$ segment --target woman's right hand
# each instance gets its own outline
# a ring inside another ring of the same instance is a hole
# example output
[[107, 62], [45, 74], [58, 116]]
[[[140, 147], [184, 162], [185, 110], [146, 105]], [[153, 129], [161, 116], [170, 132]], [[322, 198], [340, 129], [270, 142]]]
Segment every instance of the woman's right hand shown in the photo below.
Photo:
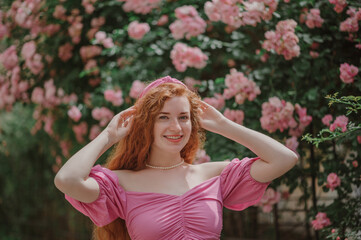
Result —
[[110, 144], [112, 145], [118, 142], [127, 135], [130, 128], [132, 124], [133, 116], [133, 115], [135, 111], [135, 107], [133, 106], [123, 111], [122, 111], [113, 117], [109, 124], [108, 125], [103, 132], [107, 133], [109, 145]]

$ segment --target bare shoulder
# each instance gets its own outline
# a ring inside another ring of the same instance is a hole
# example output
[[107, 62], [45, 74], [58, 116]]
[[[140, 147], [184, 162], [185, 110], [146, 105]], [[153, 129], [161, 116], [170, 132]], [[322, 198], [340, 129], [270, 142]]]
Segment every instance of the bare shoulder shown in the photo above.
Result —
[[112, 170], [113, 173], [117, 175], [118, 179], [120, 185], [124, 187], [124, 183], [131, 181], [132, 181], [136, 172], [131, 170], [128, 170], [122, 169], [120, 170]]
[[203, 163], [196, 166], [208, 177], [206, 178], [211, 178], [220, 175], [223, 170], [230, 162], [231, 161], [219, 161], [215, 162], [211, 162]]

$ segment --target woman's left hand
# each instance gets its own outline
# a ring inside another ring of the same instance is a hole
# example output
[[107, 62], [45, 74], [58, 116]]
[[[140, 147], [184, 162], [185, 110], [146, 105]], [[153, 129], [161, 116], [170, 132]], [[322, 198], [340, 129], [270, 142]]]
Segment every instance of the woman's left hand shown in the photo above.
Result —
[[203, 101], [200, 102], [201, 105], [200, 108], [200, 119], [201, 127], [208, 131], [219, 133], [219, 129], [226, 118], [215, 108], [207, 103]]

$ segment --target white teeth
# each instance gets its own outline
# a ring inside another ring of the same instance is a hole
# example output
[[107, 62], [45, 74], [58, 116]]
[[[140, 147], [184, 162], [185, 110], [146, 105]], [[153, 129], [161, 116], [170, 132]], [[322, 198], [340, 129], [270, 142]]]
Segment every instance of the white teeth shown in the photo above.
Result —
[[165, 136], [166, 138], [175, 139], [180, 139], [182, 137], [180, 136], [176, 137], [170, 136]]

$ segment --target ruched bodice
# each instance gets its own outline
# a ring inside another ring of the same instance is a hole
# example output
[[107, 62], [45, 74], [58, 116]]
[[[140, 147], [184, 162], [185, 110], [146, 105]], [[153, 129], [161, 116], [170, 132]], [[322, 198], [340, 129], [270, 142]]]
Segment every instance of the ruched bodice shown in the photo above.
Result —
[[91, 203], [82, 203], [66, 195], [67, 200], [78, 210], [91, 218], [94, 223], [99, 226], [103, 226], [113, 221], [117, 218], [125, 219], [129, 233], [132, 239], [136, 240], [189, 239], [219, 239], [222, 227], [222, 210], [223, 206], [235, 210], [242, 210], [257, 203], [262, 196], [269, 183], [259, 183], [250, 176], [250, 165], [259, 158], [246, 158], [241, 161], [239, 159], [235, 159], [229, 164], [225, 168], [220, 175], [207, 180], [189, 190], [180, 196], [160, 193], [151, 193], [131, 191], [125, 191], [120, 185], [116, 174], [109, 170], [98, 165], [93, 168], [90, 175], [98, 182], [100, 189], [100, 193], [98, 199]]

